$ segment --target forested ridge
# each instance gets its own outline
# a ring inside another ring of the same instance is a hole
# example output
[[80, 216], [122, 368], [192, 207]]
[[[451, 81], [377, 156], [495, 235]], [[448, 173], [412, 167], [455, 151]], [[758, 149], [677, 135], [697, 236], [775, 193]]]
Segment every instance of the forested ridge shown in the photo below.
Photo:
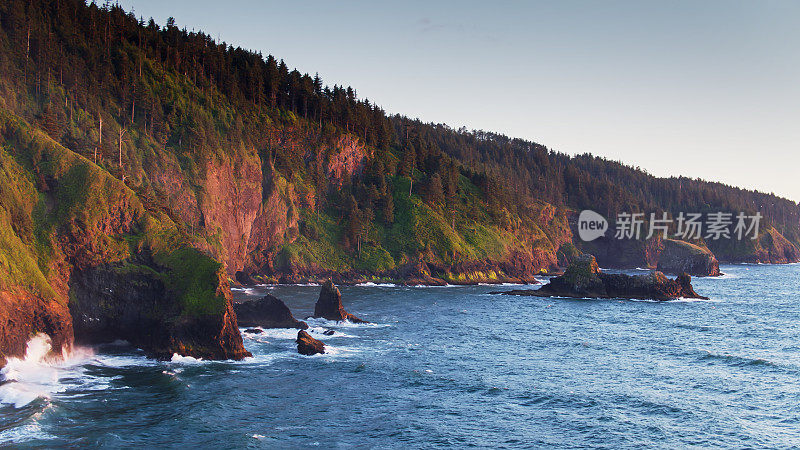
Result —
[[[100, 5], [79, 0], [7, 0], [0, 5], [0, 87], [2, 106], [47, 133], [49, 137], [120, 178], [152, 208], [162, 209], [183, 226], [185, 231], [221, 254], [230, 251], [216, 237], [206, 180], [210, 177], [206, 161], [226, 160], [237, 175], [250, 166], [264, 176], [260, 188], [266, 206], [269, 192], [281, 192], [288, 224], [279, 228], [287, 237], [273, 249], [259, 249], [270, 261], [252, 262], [259, 267], [304, 265], [324, 254], [333, 256], [319, 264], [335, 271], [350, 268], [391, 269], [420, 254], [449, 263], [504, 255], [512, 245], [530, 248], [547, 245], [554, 254], [562, 243], [564, 225], [552, 221], [567, 210], [593, 209], [612, 218], [617, 212], [759, 212], [787, 238], [800, 246], [800, 207], [795, 202], [772, 195], [684, 177], [660, 178], [621, 163], [586, 154], [570, 156], [532, 142], [483, 131], [469, 131], [388, 114], [375, 101], [360, 98], [353, 87], [327, 86], [319, 75], [301, 74], [276, 57], [230, 46], [202, 32], [187, 31], [171, 19], [163, 27], [109, 3]], [[180, 188], [195, 191], [198, 205], [171, 197], [152, 169], [152, 163], [173, 157], [188, 181]], [[238, 196], [246, 187], [235, 187]]]

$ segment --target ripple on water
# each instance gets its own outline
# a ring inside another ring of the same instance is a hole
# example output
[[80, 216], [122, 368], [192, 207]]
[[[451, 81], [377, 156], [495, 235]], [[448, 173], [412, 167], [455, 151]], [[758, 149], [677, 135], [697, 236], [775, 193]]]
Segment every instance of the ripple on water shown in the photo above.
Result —
[[[13, 395], [0, 408], [0, 440], [49, 447], [97, 443], [112, 446], [220, 446], [319, 446], [422, 447], [434, 445], [462, 447], [595, 446], [614, 448], [645, 446], [680, 448], [700, 446], [793, 448], [798, 444], [800, 342], [800, 266], [721, 267], [738, 278], [697, 280], [697, 292], [724, 301], [724, 306], [685, 302], [569, 301], [483, 295], [493, 287], [467, 286], [439, 289], [371, 286], [341, 287], [349, 309], [360, 317], [381, 318], [378, 324], [352, 324], [309, 319], [310, 333], [328, 344], [329, 354], [306, 357], [296, 353], [296, 330], [264, 330], [243, 334], [245, 345], [255, 356], [234, 363], [183, 359], [159, 362], [147, 359], [138, 351], [121, 345], [101, 348], [98, 353], [61, 364], [40, 359], [35, 352], [5, 373], [4, 390], [27, 383], [40, 390], [34, 400], [17, 408]], [[309, 312], [319, 294], [318, 288], [275, 286], [273, 292], [296, 311]], [[56, 382], [35, 371], [26, 372], [24, 365], [56, 370]], [[333, 328], [333, 337], [320, 334]]]

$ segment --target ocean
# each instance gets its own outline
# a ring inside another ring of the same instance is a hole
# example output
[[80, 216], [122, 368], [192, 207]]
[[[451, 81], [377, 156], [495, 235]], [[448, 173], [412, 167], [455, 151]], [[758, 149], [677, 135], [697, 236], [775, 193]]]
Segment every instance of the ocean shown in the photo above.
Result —
[[[122, 342], [95, 348], [79, 348], [63, 362], [43, 362], [47, 340], [32, 338], [26, 359], [12, 360], [2, 371], [0, 390], [0, 442], [6, 445], [41, 447], [79, 446], [125, 448], [160, 447], [229, 448], [379, 447], [602, 448], [660, 447], [800, 447], [800, 264], [788, 265], [724, 265], [722, 278], [694, 278], [695, 290], [711, 300], [641, 301], [617, 300], [583, 300], [492, 295], [492, 291], [514, 289], [519, 286], [402, 287], [389, 285], [341, 286], [345, 309], [373, 324], [357, 325], [310, 320], [311, 334], [328, 344], [328, 353], [307, 358], [296, 353], [296, 330], [271, 330], [243, 334], [246, 348], [255, 356], [239, 362], [216, 362], [177, 357], [165, 362], [154, 361]], [[319, 286], [264, 286], [235, 291], [237, 296], [257, 296], [266, 291], [284, 300], [299, 319], [311, 314]], [[326, 328], [336, 330], [333, 336], [321, 335]]]

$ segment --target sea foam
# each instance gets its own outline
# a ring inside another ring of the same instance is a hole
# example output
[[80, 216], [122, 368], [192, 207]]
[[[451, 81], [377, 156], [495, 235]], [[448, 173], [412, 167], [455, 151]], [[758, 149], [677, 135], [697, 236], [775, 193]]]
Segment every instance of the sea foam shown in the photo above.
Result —
[[49, 336], [42, 334], [37, 334], [28, 342], [24, 358], [18, 358], [14, 357], [8, 358], [6, 366], [1, 371], [4, 381], [0, 388], [0, 403], [11, 404], [18, 409], [40, 398], [49, 398], [54, 393], [63, 391], [68, 387], [59, 382], [61, 368], [74, 366], [76, 362], [83, 360], [91, 353], [85, 349], [63, 354], [63, 360], [51, 354], [52, 347]]

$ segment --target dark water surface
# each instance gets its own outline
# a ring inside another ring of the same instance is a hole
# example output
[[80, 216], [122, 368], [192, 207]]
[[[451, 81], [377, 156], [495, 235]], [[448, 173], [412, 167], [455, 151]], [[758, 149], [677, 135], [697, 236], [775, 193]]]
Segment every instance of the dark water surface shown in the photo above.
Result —
[[[11, 363], [4, 371], [7, 380], [0, 388], [0, 439], [3, 443], [32, 446], [183, 447], [468, 447], [687, 447], [788, 447], [800, 445], [800, 265], [774, 266], [742, 265], [722, 267], [727, 276], [717, 279], [695, 279], [695, 289], [713, 300], [658, 302], [605, 300], [575, 300], [489, 295], [490, 291], [512, 287], [474, 287], [415, 288], [371, 286], [342, 288], [346, 308], [375, 325], [339, 325], [312, 321], [314, 335], [329, 344], [330, 354], [305, 357], [296, 354], [293, 330], [269, 330], [257, 335], [245, 335], [245, 345], [255, 356], [242, 362], [205, 362], [182, 357], [166, 363], [148, 360], [125, 345], [109, 346], [74, 356], [59, 365], [42, 364], [35, 356]], [[286, 301], [298, 318], [311, 314], [319, 287], [261, 287]], [[335, 336], [321, 336], [322, 326], [335, 328]]]

